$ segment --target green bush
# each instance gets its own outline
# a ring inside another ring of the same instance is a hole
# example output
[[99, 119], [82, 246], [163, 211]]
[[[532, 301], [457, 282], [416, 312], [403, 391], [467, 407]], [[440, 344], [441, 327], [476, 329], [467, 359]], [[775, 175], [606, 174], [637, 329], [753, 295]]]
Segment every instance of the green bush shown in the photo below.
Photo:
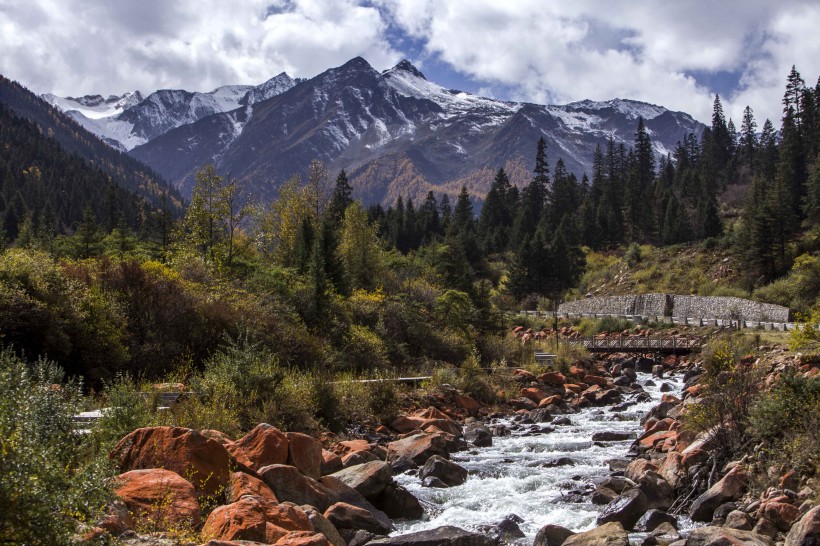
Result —
[[55, 545], [69, 544], [79, 522], [90, 522], [98, 517], [112, 497], [110, 478], [111, 470], [104, 457], [93, 457], [90, 438], [74, 432], [72, 417], [79, 409], [80, 390], [77, 384], [61, 385], [62, 371], [53, 363], [40, 360], [30, 367], [6, 348], [0, 354], [0, 437], [2, 441], [0, 452], [0, 544]]
[[134, 380], [125, 375], [118, 375], [114, 382], [106, 386], [103, 397], [100, 402], [102, 406], [101, 417], [95, 423], [94, 433], [104, 449], [111, 446], [133, 430], [151, 425], [155, 412], [153, 401], [143, 394]]
[[598, 325], [597, 333], [612, 332], [621, 332], [632, 328], [635, 325], [628, 320], [623, 318], [607, 316], [600, 319]]

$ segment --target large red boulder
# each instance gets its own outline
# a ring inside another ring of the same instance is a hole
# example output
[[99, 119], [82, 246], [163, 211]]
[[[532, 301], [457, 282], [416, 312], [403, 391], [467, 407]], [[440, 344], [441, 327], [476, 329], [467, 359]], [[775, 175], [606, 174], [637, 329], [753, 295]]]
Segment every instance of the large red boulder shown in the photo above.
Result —
[[563, 386], [566, 382], [566, 377], [562, 373], [558, 372], [548, 372], [538, 376], [539, 381], [547, 385], [556, 386]]
[[295, 467], [304, 474], [312, 478], [317, 479], [322, 476], [322, 468], [323, 458], [322, 454], [323, 448], [321, 442], [305, 434], [293, 432], [288, 432], [287, 437], [289, 444], [289, 450], [287, 464]]
[[306, 504], [317, 507], [322, 511], [339, 500], [337, 496], [316, 480], [302, 474], [294, 467], [286, 465], [270, 465], [260, 469], [259, 473], [263, 480], [271, 489], [276, 497], [283, 502], [290, 502], [300, 505]]
[[274, 543], [288, 534], [288, 531], [314, 531], [313, 527], [304, 511], [299, 508], [286, 504], [280, 504], [263, 498], [247, 496], [234, 503], [218, 507], [212, 511], [202, 529], [202, 536], [223, 540], [245, 540], [269, 543]]
[[392, 529], [379, 521], [368, 511], [359, 507], [343, 502], [338, 502], [329, 507], [324, 513], [324, 517], [328, 520], [338, 529], [362, 529], [376, 534], [387, 535]]
[[278, 500], [269, 486], [259, 479], [243, 472], [233, 472], [230, 476], [230, 481], [225, 491], [226, 497], [226, 502], [230, 504], [237, 501], [242, 497], [247, 495], [264, 498], [278, 503]]
[[340, 470], [345, 467], [344, 466], [342, 459], [339, 455], [331, 451], [323, 449], [322, 454], [322, 465], [321, 469], [322, 475], [331, 474]]
[[820, 506], [810, 509], [797, 523], [795, 523], [785, 538], [785, 546], [817, 546], [820, 542]]
[[745, 489], [745, 477], [740, 466], [733, 469], [704, 493], [697, 498], [692, 505], [691, 510], [691, 519], [694, 521], [711, 521], [715, 511], [720, 505], [740, 498]]
[[200, 524], [200, 509], [195, 488], [192, 484], [173, 471], [161, 469], [141, 469], [123, 473], [117, 479], [115, 492], [137, 520], [150, 521], [152, 526], [159, 530], [169, 530], [184, 527], [194, 528]]
[[218, 441], [204, 436], [193, 430], [179, 427], [160, 426], [137, 429], [126, 436], [115, 446], [110, 455], [112, 459], [117, 460], [122, 471], [157, 468], [161, 468], [175, 472], [192, 483], [198, 492], [208, 495], [218, 494], [229, 482], [230, 468], [235, 465], [235, 460]]
[[636, 459], [627, 466], [625, 473], [625, 477], [637, 483], [644, 472], [649, 471], [658, 472], [658, 467], [654, 463], [646, 459]]
[[794, 522], [799, 518], [800, 514], [798, 507], [786, 502], [766, 502], [761, 507], [759, 511], [760, 515], [770, 521], [781, 531], [785, 532], [789, 530]]
[[442, 434], [425, 434], [423, 433], [410, 436], [406, 438], [392, 442], [387, 445], [388, 452], [387, 457], [388, 463], [400, 458], [410, 459], [418, 465], [423, 465], [430, 456], [439, 455], [445, 458], [449, 458], [449, 453], [447, 449], [447, 438]]
[[287, 464], [289, 452], [289, 442], [286, 434], [275, 427], [265, 423], [258, 425], [246, 435], [235, 442], [238, 448], [241, 448], [253, 464], [253, 469], [257, 470], [265, 466], [275, 464]]
[[350, 440], [339, 442], [333, 446], [333, 451], [342, 457], [348, 453], [359, 451], [369, 451], [370, 445], [366, 440], [360, 439], [355, 440]]
[[323, 534], [307, 531], [295, 531], [287, 534], [274, 543], [273, 546], [333, 546]]
[[543, 399], [547, 397], [547, 394], [542, 390], [538, 388], [534, 387], [526, 387], [522, 388], [520, 392], [521, 396], [528, 398], [537, 404]]

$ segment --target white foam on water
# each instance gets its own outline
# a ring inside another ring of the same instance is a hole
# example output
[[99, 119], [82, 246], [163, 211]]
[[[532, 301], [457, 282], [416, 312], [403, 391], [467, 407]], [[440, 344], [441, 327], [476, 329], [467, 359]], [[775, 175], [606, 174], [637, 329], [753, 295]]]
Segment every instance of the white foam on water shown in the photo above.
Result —
[[[660, 384], [667, 382], [679, 393], [682, 377], [653, 378], [648, 374], [638, 374], [638, 382], [642, 385], [651, 378], [657, 385], [644, 387], [651, 396], [650, 401], [638, 403], [619, 413], [609, 411], [610, 406], [584, 409], [580, 413], [568, 415], [572, 425], [538, 424], [555, 428], [555, 432], [525, 437], [518, 431], [511, 436], [493, 438], [493, 446], [453, 454], [451, 458], [471, 473], [464, 485], [443, 489], [422, 487], [418, 476], [399, 475], [394, 478], [417, 497], [425, 507], [428, 519], [397, 522], [395, 535], [453, 525], [475, 531], [497, 523], [510, 514], [516, 514], [525, 521], [519, 525], [526, 536], [520, 543], [531, 544], [538, 530], [546, 524], [560, 525], [577, 532], [594, 528], [602, 507], [594, 505], [584, 496], [584, 502], [570, 502], [568, 496], [572, 493], [591, 489], [593, 483], [609, 476], [608, 459], [625, 457], [633, 440], [595, 444], [591, 440], [593, 433], [607, 431], [642, 433], [640, 419], [661, 400]], [[546, 468], [532, 465], [553, 461], [562, 457], [572, 458], [576, 465]], [[496, 423], [511, 425], [512, 419], [503, 419]], [[634, 395], [624, 396], [625, 402], [633, 399]]]

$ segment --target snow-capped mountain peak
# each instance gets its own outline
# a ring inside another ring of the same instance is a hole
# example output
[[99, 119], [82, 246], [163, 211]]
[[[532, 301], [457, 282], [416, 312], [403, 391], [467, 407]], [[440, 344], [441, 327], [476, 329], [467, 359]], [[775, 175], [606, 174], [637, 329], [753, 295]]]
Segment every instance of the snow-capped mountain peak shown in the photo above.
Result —
[[273, 78], [257, 86], [247, 85], [225, 85], [206, 93], [164, 89], [156, 91], [145, 97], [138, 91], [105, 99], [99, 95], [88, 95], [80, 98], [60, 97], [50, 94], [42, 95], [45, 100], [64, 111], [86, 128], [116, 147], [126, 150], [130, 150], [159, 136], [174, 128], [189, 124], [213, 114], [229, 112], [278, 95], [297, 83], [284, 72]]
[[104, 98], [100, 95], [87, 95], [80, 97], [59, 97], [52, 94], [46, 94], [42, 97], [48, 102], [66, 112], [72, 111], [77, 112], [90, 119], [97, 119], [115, 115], [142, 101], [144, 96], [138, 91], [132, 91], [119, 96], [114, 95]]

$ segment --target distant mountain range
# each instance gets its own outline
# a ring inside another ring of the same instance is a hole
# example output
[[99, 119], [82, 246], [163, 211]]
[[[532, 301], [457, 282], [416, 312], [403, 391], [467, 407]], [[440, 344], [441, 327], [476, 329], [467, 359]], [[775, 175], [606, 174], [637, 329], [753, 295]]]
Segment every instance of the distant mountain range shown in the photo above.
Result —
[[249, 191], [258, 198], [272, 198], [278, 186], [295, 173], [305, 177], [311, 160], [320, 159], [327, 165], [332, 176], [345, 168], [356, 196], [368, 202], [392, 203], [400, 194], [417, 200], [430, 190], [455, 194], [463, 183], [477, 197], [484, 196], [497, 169], [504, 165], [513, 183], [526, 184], [531, 176], [537, 139], [546, 137], [550, 165], [561, 157], [570, 173], [590, 173], [595, 145], [604, 146], [609, 138], [631, 147], [639, 116], [643, 118], [658, 155], [666, 155], [686, 133], [701, 133], [704, 126], [688, 114], [641, 102], [618, 99], [603, 102], [583, 101], [560, 106], [500, 101], [445, 88], [429, 81], [407, 60], [381, 73], [359, 57], [308, 80], [295, 80], [283, 73], [258, 86], [225, 86], [208, 93], [161, 89], [143, 98], [139, 91], [105, 99], [98, 95], [77, 98], [43, 97], [113, 146], [119, 147], [157, 171], [189, 197], [197, 168], [213, 162], [221, 172], [246, 181]]

